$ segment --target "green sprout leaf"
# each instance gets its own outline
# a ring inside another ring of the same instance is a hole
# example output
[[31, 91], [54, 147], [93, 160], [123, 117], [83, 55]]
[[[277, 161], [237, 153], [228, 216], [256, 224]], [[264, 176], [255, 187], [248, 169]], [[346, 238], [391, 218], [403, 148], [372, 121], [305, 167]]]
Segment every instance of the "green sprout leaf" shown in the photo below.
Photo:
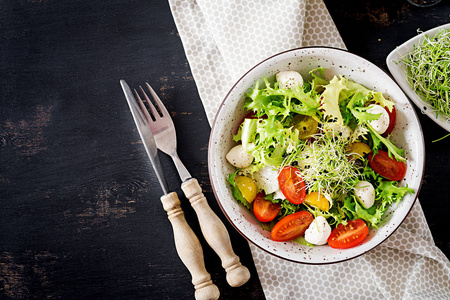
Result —
[[401, 65], [405, 72], [409, 83], [416, 93], [424, 102], [429, 104], [436, 109], [436, 115], [450, 117], [450, 99], [449, 95], [450, 85], [450, 29], [445, 30], [441, 30], [433, 37], [426, 36], [421, 44], [414, 46], [413, 50], [400, 60], [404, 65]]

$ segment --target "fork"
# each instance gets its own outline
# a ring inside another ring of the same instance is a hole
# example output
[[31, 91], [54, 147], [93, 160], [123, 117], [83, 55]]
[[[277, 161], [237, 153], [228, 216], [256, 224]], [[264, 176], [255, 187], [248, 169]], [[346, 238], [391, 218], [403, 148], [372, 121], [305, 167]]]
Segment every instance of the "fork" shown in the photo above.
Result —
[[171, 117], [161, 100], [148, 83], [145, 83], [148, 89], [159, 110], [158, 111], [142, 87], [139, 88], [146, 101], [151, 113], [151, 115], [141, 99], [139, 93], [135, 90], [136, 95], [148, 120], [158, 149], [167, 154], [171, 157], [182, 181], [181, 189], [189, 200], [197, 215], [202, 232], [206, 240], [211, 247], [218, 255], [227, 274], [226, 277], [228, 284], [233, 287], [237, 287], [246, 283], [250, 277], [250, 273], [248, 269], [242, 265], [239, 258], [233, 251], [229, 235], [225, 226], [215, 213], [213, 212], [208, 203], [197, 180], [192, 177], [178, 156], [177, 151], [177, 144], [175, 128]]

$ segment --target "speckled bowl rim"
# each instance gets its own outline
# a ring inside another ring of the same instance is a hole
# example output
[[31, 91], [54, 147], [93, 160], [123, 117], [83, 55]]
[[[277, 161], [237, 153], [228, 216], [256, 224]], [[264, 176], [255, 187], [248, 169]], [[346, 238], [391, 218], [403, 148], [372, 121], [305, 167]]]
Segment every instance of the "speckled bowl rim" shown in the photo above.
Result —
[[[343, 52], [347, 54], [353, 55], [365, 61], [388, 76], [392, 83], [398, 87], [400, 91], [404, 94], [403, 90], [399, 86], [392, 76], [392, 75], [361, 56], [340, 48], [320, 46], [313, 46], [311, 47], [303, 47], [295, 48], [280, 52], [265, 59], [256, 64], [240, 77], [230, 89], [227, 93], [220, 105], [218, 110], [215, 115], [212, 125], [208, 145], [208, 171], [212, 189], [217, 202], [223, 213], [233, 227], [248, 241], [260, 249], [269, 254], [287, 261], [308, 265], [327, 265], [339, 263], [351, 260], [361, 256], [369, 252], [383, 244], [389, 237], [393, 235], [402, 224], [411, 211], [417, 200], [422, 186], [425, 168], [426, 155], [425, 150], [425, 144], [422, 127], [416, 111], [412, 109], [413, 114], [415, 117], [421, 133], [421, 140], [423, 157], [422, 166], [422, 173], [420, 177], [420, 182], [407, 213], [390, 234], [386, 235], [380, 242], [369, 249], [351, 257], [346, 258], [334, 261], [316, 262], [300, 261], [284, 257], [271, 252], [257, 244], [236, 226], [226, 211], [221, 202], [217, 193], [212, 176], [212, 163], [211, 165], [212, 155], [211, 146], [213, 138], [213, 133], [219, 116], [225, 102], [236, 87], [247, 75], [260, 65], [278, 56], [291, 52], [302, 50], [312, 50], [316, 49], [320, 50], [324, 50], [328, 49]], [[406, 100], [413, 106], [409, 98], [405, 95]]]

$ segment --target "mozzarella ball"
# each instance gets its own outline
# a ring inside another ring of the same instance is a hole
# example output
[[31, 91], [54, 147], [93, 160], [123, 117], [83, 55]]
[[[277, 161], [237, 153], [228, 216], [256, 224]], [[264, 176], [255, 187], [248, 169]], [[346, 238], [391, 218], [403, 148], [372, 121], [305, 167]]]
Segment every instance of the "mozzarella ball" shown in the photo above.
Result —
[[361, 181], [356, 184], [354, 188], [354, 192], [356, 197], [363, 207], [367, 209], [371, 207], [374, 203], [375, 199], [375, 190], [373, 186], [370, 182], [366, 181]]
[[375, 114], [381, 114], [381, 115], [377, 120], [373, 120], [368, 123], [379, 133], [382, 134], [386, 131], [389, 126], [390, 120], [388, 112], [381, 106], [379, 105], [370, 105], [368, 110], [367, 111], [368, 113]]
[[310, 243], [316, 245], [323, 245], [327, 243], [327, 240], [330, 235], [332, 230], [326, 219], [322, 216], [317, 216], [314, 221], [310, 224], [308, 228], [305, 232], [305, 240]]
[[294, 71], [283, 71], [276, 74], [276, 78], [279, 83], [280, 88], [287, 89], [296, 88], [294, 87], [300, 86], [298, 85], [303, 86], [303, 79], [301, 75], [298, 72]]
[[229, 162], [229, 163], [238, 168], [244, 168], [249, 166], [253, 161], [253, 157], [242, 148], [244, 147], [240, 144], [234, 147], [227, 153], [226, 158]]
[[338, 124], [338, 123], [333, 122], [331, 123], [326, 123], [325, 128], [326, 133], [330, 136], [337, 136], [341, 137], [346, 140], [349, 140], [352, 133], [352, 131], [350, 127], [345, 125]]
[[266, 194], [270, 194], [275, 192], [279, 190], [278, 177], [278, 170], [271, 166], [264, 166], [266, 167], [262, 168], [253, 174], [253, 177], [256, 181], [258, 186], [264, 190]]

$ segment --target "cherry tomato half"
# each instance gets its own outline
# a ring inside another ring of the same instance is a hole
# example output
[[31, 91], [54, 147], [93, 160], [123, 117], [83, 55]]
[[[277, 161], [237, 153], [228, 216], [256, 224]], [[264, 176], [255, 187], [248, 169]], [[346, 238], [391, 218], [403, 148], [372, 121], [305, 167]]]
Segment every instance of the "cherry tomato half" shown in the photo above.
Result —
[[238, 175], [240, 176], [235, 176], [235, 182], [237, 187], [246, 201], [250, 203], [254, 200], [257, 194], [258, 189], [256, 185], [254, 180], [249, 178], [249, 177]]
[[278, 176], [278, 181], [280, 189], [287, 200], [294, 204], [301, 204], [305, 199], [306, 193], [306, 189], [305, 184], [297, 168], [291, 166], [287, 166], [282, 169]]
[[304, 235], [305, 231], [314, 220], [314, 218], [312, 214], [306, 211], [300, 211], [293, 214], [288, 215], [275, 224], [271, 232], [271, 236], [272, 240], [280, 242], [288, 241], [301, 236]]
[[329, 202], [326, 197], [318, 192], [311, 192], [306, 195], [305, 200], [304, 202], [307, 204], [317, 208], [323, 211], [329, 211]]
[[389, 111], [389, 110], [386, 106], [385, 109], [388, 113], [390, 122], [389, 120], [389, 124], [388, 127], [386, 130], [382, 135], [385, 136], [389, 135], [393, 130], [395, 125], [396, 119], [396, 111], [394, 106], [392, 109], [392, 111]]
[[390, 158], [387, 152], [380, 149], [377, 154], [370, 153], [368, 157], [370, 165], [375, 172], [389, 180], [393, 181], [397, 181], [402, 180], [405, 176], [407, 167], [405, 162], [398, 161], [394, 158]]
[[299, 114], [294, 117], [290, 123], [290, 126], [292, 126], [299, 131], [299, 138], [303, 140], [304, 140], [311, 138], [316, 132], [317, 134], [318, 127], [318, 123], [315, 119], [310, 116], [308, 116]]
[[273, 220], [278, 214], [281, 209], [281, 203], [272, 203], [271, 201], [264, 199], [266, 195], [263, 193], [258, 193], [254, 201], [253, 207], [253, 211], [255, 216], [259, 221], [264, 222], [269, 222]]
[[372, 149], [366, 144], [362, 142], [357, 142], [350, 144], [346, 149], [349, 161], [353, 161], [357, 159], [362, 159], [368, 154], [372, 152]]
[[362, 242], [367, 236], [369, 232], [368, 227], [364, 221], [360, 219], [348, 221], [347, 225], [339, 224], [331, 233], [327, 240], [330, 247], [337, 249], [341, 249], [350, 248], [355, 246]]

